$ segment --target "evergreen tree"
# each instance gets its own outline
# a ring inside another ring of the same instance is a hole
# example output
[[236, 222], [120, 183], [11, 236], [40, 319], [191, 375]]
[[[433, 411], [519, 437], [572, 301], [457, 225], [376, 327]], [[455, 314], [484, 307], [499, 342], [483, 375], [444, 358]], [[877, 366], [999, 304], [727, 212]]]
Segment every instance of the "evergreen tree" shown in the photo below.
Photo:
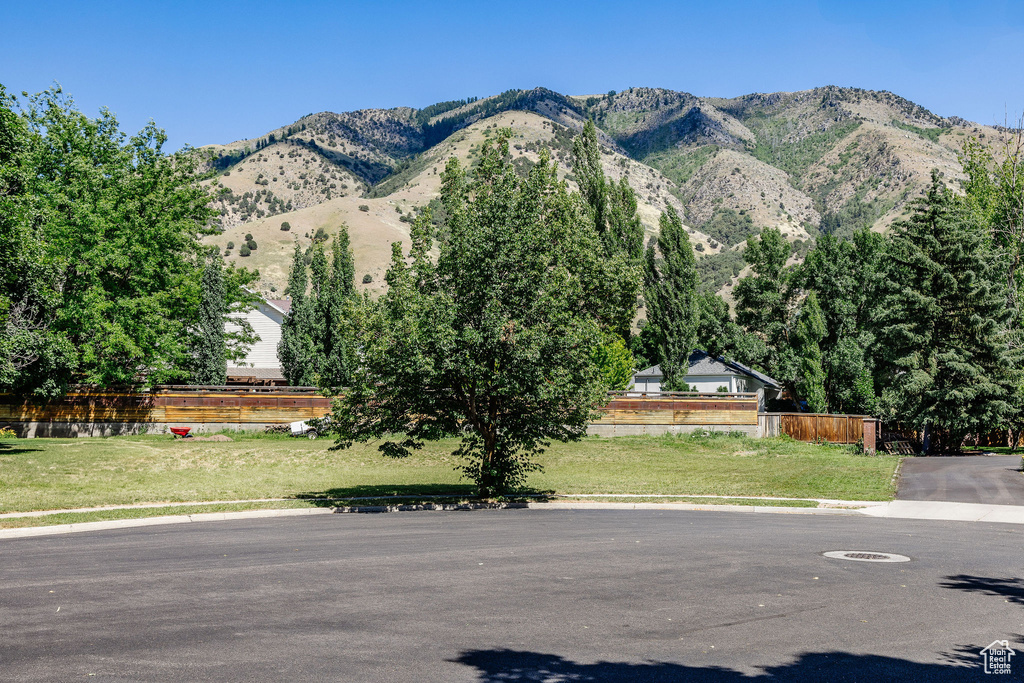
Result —
[[653, 338], [665, 380], [663, 385], [666, 390], [683, 390], [684, 380], [689, 368], [688, 359], [695, 346], [700, 318], [699, 296], [697, 291], [699, 279], [694, 256], [687, 232], [675, 210], [670, 207], [659, 219], [660, 231], [657, 246], [662, 258], [657, 259], [653, 243], [647, 249], [645, 299], [647, 307], [647, 325]]
[[1006, 343], [1011, 311], [1007, 308], [1004, 255], [994, 250], [985, 227], [946, 189], [935, 172], [927, 196], [918, 202], [910, 219], [895, 224], [889, 239], [884, 295], [877, 308], [879, 374], [883, 384], [882, 405], [888, 419], [919, 429], [931, 426], [935, 449], [959, 449], [966, 434], [989, 431], [1003, 422], [1014, 410], [1013, 400], [1019, 375], [1016, 356]]
[[315, 372], [315, 344], [313, 336], [313, 319], [315, 315], [315, 303], [307, 294], [309, 280], [304, 255], [300, 246], [296, 243], [292, 264], [289, 274], [289, 281], [284, 293], [291, 297], [291, 307], [283, 322], [281, 331], [282, 337], [278, 347], [278, 356], [284, 376], [291, 386], [315, 386], [317, 378]]
[[356, 341], [359, 324], [360, 302], [355, 289], [355, 276], [354, 257], [350, 247], [348, 228], [343, 225], [336, 235], [333, 244], [331, 268], [325, 310], [324, 330], [325, 340], [324, 345], [325, 363], [320, 385], [326, 388], [335, 388], [347, 386], [351, 380], [357, 362]]
[[195, 348], [195, 366], [191, 383], [199, 385], [224, 385], [226, 381], [227, 352], [224, 333], [225, 317], [227, 310], [225, 298], [225, 285], [221, 264], [218, 258], [210, 258], [205, 266], [202, 279], [198, 321], [198, 331]]
[[328, 391], [344, 387], [350, 379], [356, 360], [356, 335], [361, 310], [360, 301], [355, 292], [353, 255], [349, 245], [347, 226], [342, 226], [335, 238], [330, 264], [322, 243], [314, 243], [309, 250], [309, 266], [300, 247], [296, 246], [286, 291], [292, 298], [291, 310], [282, 327], [282, 339], [277, 349], [285, 376], [292, 385], [317, 386]]
[[828, 409], [825, 392], [825, 375], [822, 365], [822, 353], [819, 345], [827, 331], [824, 317], [815, 292], [811, 290], [802, 303], [793, 334], [794, 349], [799, 359], [799, 370], [795, 386], [798, 393], [806, 402], [810, 413], [825, 413]]

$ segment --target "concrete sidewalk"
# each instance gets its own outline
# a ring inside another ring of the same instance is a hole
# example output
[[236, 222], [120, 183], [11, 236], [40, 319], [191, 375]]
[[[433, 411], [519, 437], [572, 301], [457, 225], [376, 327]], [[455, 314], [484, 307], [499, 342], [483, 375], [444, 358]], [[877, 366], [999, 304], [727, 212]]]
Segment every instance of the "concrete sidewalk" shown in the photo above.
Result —
[[989, 522], [1024, 524], [1024, 506], [950, 502], [940, 501], [896, 500], [886, 503], [874, 504], [859, 511], [864, 514], [877, 517], [910, 519]]

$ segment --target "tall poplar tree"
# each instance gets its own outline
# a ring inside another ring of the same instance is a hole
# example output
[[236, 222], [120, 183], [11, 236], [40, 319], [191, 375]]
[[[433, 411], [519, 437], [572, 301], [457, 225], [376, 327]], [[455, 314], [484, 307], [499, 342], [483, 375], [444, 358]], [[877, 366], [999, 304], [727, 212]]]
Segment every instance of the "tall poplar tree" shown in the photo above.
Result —
[[799, 396], [806, 401], [808, 411], [812, 413], [826, 413], [828, 409], [825, 387], [825, 373], [822, 366], [822, 355], [820, 343], [827, 333], [825, 320], [815, 292], [811, 290], [801, 304], [793, 335], [793, 347], [799, 360], [799, 366], [795, 386]]
[[278, 346], [278, 356], [284, 376], [291, 386], [316, 386], [315, 365], [315, 345], [312, 322], [315, 315], [314, 305], [307, 293], [309, 278], [304, 255], [300, 245], [296, 243], [289, 275], [289, 281], [284, 293], [291, 298], [290, 309], [283, 322], [281, 330], [282, 336]]
[[322, 243], [312, 244], [309, 254], [310, 263], [307, 267], [302, 249], [296, 244], [286, 292], [292, 298], [291, 309], [282, 326], [282, 339], [277, 349], [285, 376], [292, 385], [315, 386], [331, 390], [345, 386], [349, 381], [355, 363], [357, 326], [360, 313], [360, 301], [355, 292], [353, 255], [349, 246], [347, 227], [343, 225], [334, 239], [332, 258], [329, 262]]
[[756, 343], [749, 351], [750, 357], [744, 360], [760, 368], [774, 379], [791, 385], [796, 373], [796, 361], [792, 354], [789, 336], [791, 323], [793, 290], [790, 285], [790, 272], [785, 265], [791, 252], [789, 244], [777, 228], [765, 228], [759, 236], [748, 239], [744, 255], [754, 274], [740, 279], [733, 292], [736, 302], [736, 320]]
[[588, 260], [589, 266], [599, 271], [596, 277], [588, 278], [587, 283], [594, 290], [588, 293], [594, 317], [608, 334], [607, 344], [614, 347], [617, 338], [628, 341], [637, 309], [637, 301], [643, 281], [643, 226], [639, 218], [635, 193], [624, 178], [617, 183], [605, 177], [601, 163], [600, 148], [596, 128], [592, 121], [587, 121], [581, 134], [575, 137], [573, 143], [572, 168], [593, 229], [600, 240], [598, 254]]
[[360, 301], [355, 289], [355, 274], [354, 259], [347, 227], [343, 225], [335, 237], [332, 249], [332, 257], [328, 290], [322, 309], [324, 313], [324, 347], [325, 361], [320, 383], [325, 388], [332, 389], [347, 386], [352, 378], [357, 361], [357, 346], [356, 341], [362, 313]]
[[226, 383], [227, 350], [225, 342], [225, 315], [227, 311], [224, 277], [219, 257], [212, 257], [207, 260], [202, 276], [198, 322], [198, 331], [195, 348], [195, 367], [191, 383], [199, 385], [222, 385]]
[[699, 278], [694, 255], [687, 232], [675, 210], [671, 207], [659, 217], [660, 233], [657, 241], [658, 259], [653, 243], [647, 249], [645, 299], [647, 310], [647, 332], [652, 336], [665, 380], [663, 388], [667, 390], [684, 390], [684, 380], [689, 368], [688, 359], [695, 346], [700, 320], [701, 304], [698, 289]]

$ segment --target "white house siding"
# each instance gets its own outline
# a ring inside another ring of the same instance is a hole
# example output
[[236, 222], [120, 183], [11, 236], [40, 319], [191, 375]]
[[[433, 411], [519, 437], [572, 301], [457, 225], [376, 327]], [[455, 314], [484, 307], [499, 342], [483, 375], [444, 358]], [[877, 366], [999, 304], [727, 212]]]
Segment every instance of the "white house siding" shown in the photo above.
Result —
[[693, 391], [706, 392], [717, 392], [720, 387], [725, 387], [725, 390], [730, 392], [739, 391], [735, 387], [735, 377], [730, 375], [700, 376], [688, 375], [683, 380], [689, 385]]
[[[757, 394], [759, 412], [765, 412], [767, 398], [778, 398], [779, 390], [767, 386], [757, 379], [740, 375], [703, 375], [697, 376], [688, 374], [684, 379], [693, 391], [704, 392], [717, 392], [719, 387], [726, 386], [729, 392], [748, 392]], [[661, 383], [664, 377], [657, 375], [638, 376], [629, 391], [645, 393], [657, 393], [661, 391]]]
[[244, 315], [260, 339], [252, 345], [246, 357], [239, 365], [247, 367], [260, 368], [280, 368], [280, 364], [277, 354], [277, 348], [281, 338], [281, 327], [283, 320], [283, 314], [275, 308], [261, 301], [257, 308]]
[[647, 377], [645, 378], [640, 378], [636, 380], [630, 390], [639, 392], [656, 393], [661, 391], [661, 377]]

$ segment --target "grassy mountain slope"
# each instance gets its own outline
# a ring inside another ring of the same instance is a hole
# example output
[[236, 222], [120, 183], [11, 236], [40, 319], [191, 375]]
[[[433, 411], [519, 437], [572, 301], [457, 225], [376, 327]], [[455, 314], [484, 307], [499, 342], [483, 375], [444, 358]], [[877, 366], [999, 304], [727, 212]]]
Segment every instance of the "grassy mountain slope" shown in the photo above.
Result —
[[[406, 238], [411, 217], [438, 196], [441, 172], [452, 155], [470, 167], [479, 156], [480, 145], [500, 127], [511, 127], [513, 163], [524, 172], [537, 161], [540, 147], [550, 148], [563, 176], [571, 184], [571, 139], [591, 117], [599, 128], [605, 173], [613, 179], [626, 177], [637, 192], [641, 217], [651, 235], [655, 234], [659, 212], [672, 205], [684, 218], [701, 259], [708, 284], [727, 291], [740, 264], [743, 239], [765, 227], [778, 227], [794, 242], [796, 258], [822, 230], [846, 235], [861, 226], [882, 230], [906, 211], [908, 203], [923, 192], [935, 167], [954, 188], [962, 175], [956, 152], [970, 135], [996, 145], [1005, 133], [956, 118], [944, 119], [892, 93], [831, 86], [793, 93], [753, 94], [735, 98], [706, 98], [658, 88], [635, 88], [605, 95], [568, 97], [543, 88], [508, 91], [488, 98], [443, 102], [421, 110], [407, 108], [312, 114], [259, 138], [210, 147], [218, 174], [212, 181], [224, 233], [206, 239], [223, 249], [230, 240], [236, 244], [227, 259], [260, 268], [263, 292], [280, 295], [295, 242], [306, 246], [319, 229], [332, 234], [343, 221], [350, 227], [359, 281], [368, 273], [379, 288], [393, 241]], [[250, 257], [239, 257], [238, 247], [250, 232], [259, 246]], [[281, 232], [281, 221], [288, 221], [293, 229]]]

